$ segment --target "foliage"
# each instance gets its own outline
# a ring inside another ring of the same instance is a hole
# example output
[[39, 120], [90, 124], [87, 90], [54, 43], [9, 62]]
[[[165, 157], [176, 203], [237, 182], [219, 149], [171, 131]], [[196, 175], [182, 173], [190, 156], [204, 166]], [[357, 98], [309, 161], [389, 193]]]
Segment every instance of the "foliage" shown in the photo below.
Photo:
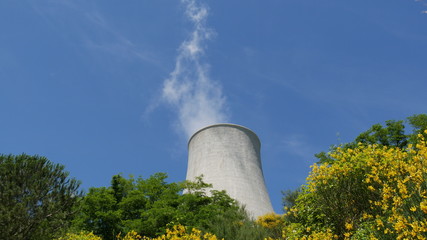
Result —
[[63, 237], [61, 237], [55, 240], [102, 240], [102, 238], [98, 236], [97, 236], [91, 232], [81, 232], [79, 233], [68, 233]]
[[274, 213], [270, 213], [259, 217], [258, 218], [256, 222], [260, 225], [266, 228], [271, 229], [277, 228], [283, 226], [283, 221], [282, 216]]
[[282, 200], [283, 206], [286, 208], [290, 208], [294, 206], [298, 197], [302, 190], [300, 187], [295, 190], [290, 190], [282, 191], [282, 196], [283, 194]]
[[272, 231], [259, 225], [251, 219], [238, 217], [244, 215], [244, 209], [240, 209], [241, 213], [229, 210], [225, 213], [217, 216], [213, 218], [208, 227], [204, 230], [210, 232], [214, 234], [219, 238], [223, 238], [227, 240], [245, 240], [249, 239], [254, 240], [262, 240], [270, 236]]
[[[119, 240], [217, 240], [221, 239], [224, 240], [224, 238], [220, 238], [213, 234], [196, 228], [192, 228], [177, 224], [167, 228], [165, 234], [156, 237], [150, 238], [152, 237], [142, 236], [135, 231], [131, 230], [123, 236], [120, 232], [114, 239]], [[64, 237], [55, 240], [102, 240], [102, 238], [91, 233], [82, 232], [77, 234], [69, 233]], [[247, 234], [233, 237], [227, 239], [258, 239], [275, 240], [270, 237], [257, 238], [256, 234], [255, 236], [250, 234], [254, 231], [250, 231], [245, 233]]]
[[[413, 133], [405, 134], [405, 126], [404, 121], [387, 120], [384, 126], [380, 124], [376, 124], [366, 131], [361, 133], [353, 142], [348, 143], [338, 146], [334, 145], [330, 147], [330, 152], [334, 152], [338, 147], [346, 149], [351, 148], [356, 148], [361, 143], [367, 145], [371, 145], [376, 144], [390, 147], [405, 148], [410, 144], [416, 144], [418, 134], [424, 134], [424, 131], [427, 130], [427, 114], [417, 114], [407, 118], [406, 122], [412, 130]], [[331, 155], [325, 152], [321, 152], [314, 155], [319, 159], [319, 163], [332, 163], [336, 160]]]
[[404, 149], [376, 144], [370, 145], [360, 144], [354, 148], [338, 148], [330, 155], [335, 159], [334, 164], [330, 165], [323, 163], [314, 165], [301, 194], [297, 198], [296, 205], [287, 211], [288, 223], [284, 230], [286, 237], [290, 239], [315, 239], [314, 235], [326, 234], [322, 239], [331, 239], [337, 237], [341, 239], [425, 239], [427, 235], [427, 145], [423, 135], [419, 134], [415, 145], [409, 145]]
[[418, 137], [419, 134], [422, 134], [426, 139], [427, 135], [426, 133], [425, 135], [425, 130], [427, 130], [427, 115], [425, 114], [417, 114], [419, 115], [414, 115], [407, 118], [407, 119], [409, 123], [412, 127], [413, 128], [413, 132], [412, 134], [408, 136], [408, 142], [412, 144], [416, 144]]
[[18, 156], [10, 155], [0, 155], [0, 239], [50, 239], [65, 229], [73, 215], [72, 209], [75, 205], [81, 193], [78, 190], [79, 182], [74, 179], [70, 179], [68, 172], [64, 171], [64, 166], [58, 164], [54, 164], [44, 157], [23, 154]]
[[[146, 179], [140, 178], [136, 179], [132, 178], [127, 179], [119, 175], [113, 176], [110, 187], [91, 188], [82, 201], [81, 208], [81, 213], [74, 221], [74, 230], [92, 231], [106, 240], [114, 239], [120, 233], [128, 233], [134, 230], [143, 236], [154, 237], [165, 233], [166, 227], [178, 224], [201, 229], [207, 231], [212, 229], [213, 223], [226, 218], [228, 223], [242, 221], [247, 218], [245, 213], [239, 210], [238, 204], [223, 191], [206, 190], [211, 186], [199, 179], [195, 182], [169, 183], [166, 182], [167, 175], [163, 173], [158, 173]], [[187, 194], [181, 194], [185, 188]]]
[[203, 233], [202, 231], [195, 228], [192, 228], [191, 232], [187, 232], [187, 228], [184, 226], [180, 225], [176, 225], [171, 228], [166, 230], [166, 234], [164, 234], [156, 238], [150, 238], [144, 237], [143, 240], [196, 240], [215, 240], [219, 239], [213, 234], [209, 233]]
[[282, 235], [282, 231], [284, 227], [284, 216], [273, 213], [270, 213], [263, 216], [258, 217], [256, 223], [264, 228], [268, 230], [268, 236], [271, 238], [280, 238]]
[[[120, 233], [116, 236], [115, 240], [179, 240], [186, 240], [184, 239], [191, 240], [215, 240], [219, 239], [213, 234], [209, 233], [202, 233], [202, 231], [194, 228], [188, 233], [187, 227], [180, 225], [175, 225], [170, 228], [166, 229], [166, 232], [167, 233], [155, 238], [146, 237], [146, 236], [143, 237], [136, 232], [132, 230], [125, 234], [124, 236]], [[103, 240], [101, 237], [97, 236], [91, 232], [89, 233], [85, 232], [81, 232], [77, 234], [73, 233], [69, 233], [64, 237], [59, 238], [55, 240]]]
[[[139, 240], [143, 238], [136, 232], [132, 230], [130, 231], [123, 237], [121, 237], [121, 234], [118, 234], [117, 236], [117, 240]], [[150, 238], [144, 237], [144, 239], [148, 239]]]

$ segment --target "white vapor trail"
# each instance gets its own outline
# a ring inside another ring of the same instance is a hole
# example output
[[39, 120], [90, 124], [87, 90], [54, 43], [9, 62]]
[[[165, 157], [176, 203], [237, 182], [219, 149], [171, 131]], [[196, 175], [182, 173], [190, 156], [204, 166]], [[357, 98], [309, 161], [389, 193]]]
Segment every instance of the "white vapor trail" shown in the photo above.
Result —
[[208, 14], [208, 9], [196, 0], [180, 0], [186, 7], [186, 15], [195, 26], [189, 38], [183, 42], [179, 48], [178, 55], [176, 60], [175, 69], [171, 72], [169, 77], [165, 80], [162, 91], [162, 98], [174, 107], [178, 114], [178, 123], [180, 128], [185, 132], [188, 137], [201, 128], [208, 125], [227, 121], [226, 104], [220, 84], [210, 79], [208, 75], [209, 66], [203, 63], [201, 58], [204, 54], [204, 44], [212, 35], [212, 31], [206, 27], [206, 21]]

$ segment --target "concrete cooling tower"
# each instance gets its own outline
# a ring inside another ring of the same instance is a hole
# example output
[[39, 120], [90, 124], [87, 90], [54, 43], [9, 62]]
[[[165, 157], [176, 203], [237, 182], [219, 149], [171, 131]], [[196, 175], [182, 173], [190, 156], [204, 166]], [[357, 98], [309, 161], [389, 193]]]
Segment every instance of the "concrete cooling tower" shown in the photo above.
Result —
[[206, 127], [196, 132], [190, 139], [188, 145], [188, 166], [186, 179], [191, 181], [202, 174], [204, 182], [212, 184], [214, 189], [219, 190], [225, 190], [233, 198], [246, 207], [246, 211], [254, 218], [274, 211], [265, 185], [260, 156], [260, 141], [256, 134], [247, 128], [238, 125], [230, 124], [217, 124]]

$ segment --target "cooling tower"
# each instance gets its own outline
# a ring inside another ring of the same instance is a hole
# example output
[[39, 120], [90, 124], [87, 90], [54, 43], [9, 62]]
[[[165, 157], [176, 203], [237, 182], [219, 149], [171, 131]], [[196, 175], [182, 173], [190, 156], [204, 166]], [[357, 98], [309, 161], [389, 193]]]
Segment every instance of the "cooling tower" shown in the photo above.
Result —
[[202, 174], [204, 182], [212, 184], [214, 189], [219, 190], [226, 190], [229, 196], [237, 200], [240, 204], [245, 206], [247, 211], [251, 217], [255, 218], [262, 215], [273, 212], [273, 210], [265, 184], [262, 169], [260, 154], [260, 141], [256, 134], [247, 128], [238, 125], [230, 124], [216, 124], [204, 128], [196, 132], [190, 139], [188, 145], [188, 159], [187, 180], [193, 180]]

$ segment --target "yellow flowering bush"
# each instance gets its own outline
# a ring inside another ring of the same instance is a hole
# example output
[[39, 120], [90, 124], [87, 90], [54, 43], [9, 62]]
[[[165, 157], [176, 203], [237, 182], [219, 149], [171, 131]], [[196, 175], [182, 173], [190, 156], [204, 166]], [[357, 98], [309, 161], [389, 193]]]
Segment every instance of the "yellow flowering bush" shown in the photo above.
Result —
[[274, 213], [270, 213], [265, 215], [264, 215], [257, 218], [256, 223], [266, 229], [267, 232], [269, 237], [267, 240], [271, 240], [279, 238], [282, 236], [282, 232], [284, 225], [284, 220], [283, 215], [281, 215]]
[[57, 240], [102, 240], [102, 238], [93, 234], [92, 232], [81, 232], [79, 233], [68, 233], [63, 237], [58, 238]]
[[131, 231], [127, 233], [124, 237], [121, 237], [121, 234], [118, 234], [117, 236], [117, 240], [139, 240], [143, 238], [136, 232], [137, 231], [132, 230]]
[[[123, 236], [120, 236], [123, 234], [118, 234], [116, 237], [117, 240], [220, 240], [214, 234], [208, 233], [203, 233], [199, 229], [192, 228], [191, 232], [188, 232], [186, 227], [181, 225], [174, 225], [171, 229], [167, 229], [165, 234], [155, 238], [143, 237], [133, 230], [129, 232]], [[57, 240], [102, 240], [102, 238], [91, 233], [93, 232], [89, 233], [82, 232], [77, 234], [72, 233], [68, 233], [65, 237], [58, 238]]]
[[286, 236], [296, 235], [287, 239], [310, 239], [316, 235], [330, 233], [328, 239], [427, 239], [427, 146], [424, 137], [420, 134], [416, 144], [403, 149], [378, 145], [368, 145], [360, 144], [352, 149], [343, 149], [337, 148], [330, 156], [337, 161], [331, 164], [314, 164], [302, 194], [298, 197], [296, 205], [287, 211], [287, 218], [291, 223], [284, 230]]
[[188, 233], [186, 227], [181, 225], [174, 225], [172, 229], [168, 229], [166, 230], [166, 234], [160, 236], [156, 238], [151, 238], [145, 237], [141, 239], [146, 240], [218, 240], [218, 239], [215, 235], [208, 233], [203, 233], [200, 230], [193, 228], [190, 233]]
[[270, 213], [259, 217], [258, 218], [256, 222], [260, 225], [266, 228], [271, 229], [275, 228], [280, 227], [283, 225], [283, 218], [281, 215], [274, 213]]

